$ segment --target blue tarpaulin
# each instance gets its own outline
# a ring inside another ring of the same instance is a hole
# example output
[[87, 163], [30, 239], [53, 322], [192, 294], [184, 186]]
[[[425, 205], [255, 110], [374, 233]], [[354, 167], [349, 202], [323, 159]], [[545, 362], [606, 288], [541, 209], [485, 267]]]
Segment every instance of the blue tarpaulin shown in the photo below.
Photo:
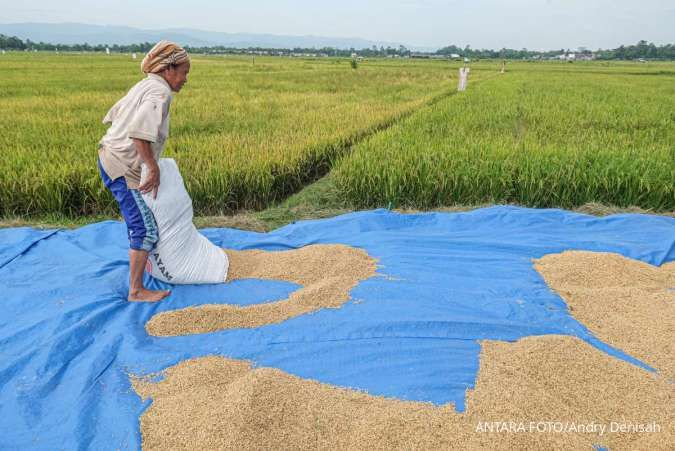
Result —
[[[646, 368], [645, 364], [598, 340], [570, 315], [564, 301], [547, 286], [530, 259], [571, 249], [619, 253], [657, 266], [675, 259], [675, 219], [631, 213], [599, 218], [557, 210], [540, 210], [510, 207], [493, 207], [465, 213], [398, 214], [383, 210], [348, 214], [330, 219], [298, 222], [266, 234], [229, 229], [206, 229], [201, 231], [217, 245], [237, 249], [283, 250], [319, 243], [339, 243], [362, 248], [379, 260], [378, 276], [362, 282], [350, 292], [353, 299], [338, 309], [326, 309], [260, 328], [228, 330], [208, 334], [162, 338], [149, 336], [143, 326], [155, 313], [208, 303], [248, 305], [287, 297], [298, 286], [280, 281], [242, 280], [227, 284], [199, 286], [174, 286], [171, 297], [157, 304], [127, 303], [128, 265], [126, 229], [123, 223], [107, 221], [72, 230], [40, 230], [21, 228], [0, 230], [0, 449], [140, 449], [139, 417], [147, 406], [131, 389], [128, 375], [153, 373], [187, 359], [211, 354], [252, 361], [258, 366], [278, 368], [296, 376], [406, 400], [430, 401], [438, 405], [451, 402], [462, 412], [466, 388], [473, 388], [479, 367], [480, 339], [513, 341], [529, 335], [558, 334], [578, 336], [603, 352]], [[152, 280], [154, 288], [167, 286]]]

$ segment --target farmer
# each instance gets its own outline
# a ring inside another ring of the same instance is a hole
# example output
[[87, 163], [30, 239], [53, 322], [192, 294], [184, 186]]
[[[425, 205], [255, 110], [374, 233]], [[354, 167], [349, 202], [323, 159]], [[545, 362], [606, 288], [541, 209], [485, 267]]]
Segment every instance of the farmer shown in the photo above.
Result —
[[[143, 274], [149, 252], [153, 250], [158, 240], [157, 226], [153, 215], [140, 194], [150, 193], [156, 198], [160, 180], [160, 172], [157, 162], [163, 150], [169, 131], [169, 109], [173, 92], [179, 92], [186, 82], [190, 66], [190, 59], [186, 51], [175, 43], [163, 40], [156, 44], [142, 60], [141, 69], [148, 76], [139, 82], [120, 100], [112, 107], [103, 120], [103, 124], [112, 124], [99, 143], [98, 167], [104, 184], [111, 192], [118, 203], [127, 227], [129, 242], [130, 277], [128, 301], [158, 301], [169, 295], [169, 291], [146, 289], [143, 284]], [[147, 166], [147, 177], [141, 185], [141, 163]]]

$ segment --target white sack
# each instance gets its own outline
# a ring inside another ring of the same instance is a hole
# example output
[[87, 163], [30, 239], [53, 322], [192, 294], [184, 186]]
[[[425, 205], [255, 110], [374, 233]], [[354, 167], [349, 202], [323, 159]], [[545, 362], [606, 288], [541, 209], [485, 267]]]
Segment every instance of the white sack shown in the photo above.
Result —
[[[227, 256], [223, 250], [212, 243], [197, 230], [193, 223], [193, 208], [191, 199], [185, 188], [184, 183], [174, 159], [163, 158], [158, 161], [160, 172], [160, 184], [156, 199], [153, 199], [152, 192], [143, 194], [143, 198], [153, 214], [157, 224], [159, 240], [155, 249], [150, 252], [151, 275], [161, 281], [177, 284], [225, 283], [229, 264]], [[147, 176], [147, 168], [143, 164], [141, 179], [142, 184]]]

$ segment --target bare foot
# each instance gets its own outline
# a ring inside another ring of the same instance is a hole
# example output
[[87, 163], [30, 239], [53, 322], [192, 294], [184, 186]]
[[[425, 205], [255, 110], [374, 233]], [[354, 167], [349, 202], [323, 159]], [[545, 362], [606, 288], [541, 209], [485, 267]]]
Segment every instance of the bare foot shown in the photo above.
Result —
[[148, 290], [144, 288], [138, 290], [130, 291], [128, 297], [128, 301], [135, 302], [157, 302], [163, 299], [169, 295], [171, 291], [161, 290]]

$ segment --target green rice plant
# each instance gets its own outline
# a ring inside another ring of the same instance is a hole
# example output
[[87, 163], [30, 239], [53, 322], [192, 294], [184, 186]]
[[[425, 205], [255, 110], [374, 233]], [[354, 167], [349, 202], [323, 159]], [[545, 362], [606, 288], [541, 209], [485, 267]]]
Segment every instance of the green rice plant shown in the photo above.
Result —
[[336, 184], [345, 198], [360, 207], [383, 207], [391, 205], [416, 208], [428, 208], [458, 204], [513, 203], [536, 207], [574, 207], [590, 202], [672, 211], [675, 206], [675, 64], [664, 64], [646, 69], [626, 64], [613, 66], [579, 65], [569, 68], [547, 63], [537, 64], [514, 64], [506, 75], [471, 85], [468, 91], [423, 109], [391, 128], [362, 142], [338, 164], [334, 172]]
[[[164, 156], [177, 159], [198, 214], [214, 214], [242, 209], [259, 209], [279, 200], [328, 171], [334, 159], [346, 153], [352, 143], [426, 104], [432, 99], [450, 92], [455, 83], [455, 69], [446, 61], [376, 61], [363, 63], [358, 71], [347, 70], [347, 59], [320, 59], [258, 58], [254, 67], [248, 58], [215, 56], [209, 57], [195, 56], [188, 84], [172, 101], [170, 138]], [[132, 60], [130, 55], [49, 54], [41, 53], [8, 53], [0, 58], [0, 216], [60, 214], [70, 216], [116, 213], [116, 205], [100, 181], [96, 165], [97, 143], [107, 128], [100, 121], [111, 106], [142, 76], [138, 60]]]

